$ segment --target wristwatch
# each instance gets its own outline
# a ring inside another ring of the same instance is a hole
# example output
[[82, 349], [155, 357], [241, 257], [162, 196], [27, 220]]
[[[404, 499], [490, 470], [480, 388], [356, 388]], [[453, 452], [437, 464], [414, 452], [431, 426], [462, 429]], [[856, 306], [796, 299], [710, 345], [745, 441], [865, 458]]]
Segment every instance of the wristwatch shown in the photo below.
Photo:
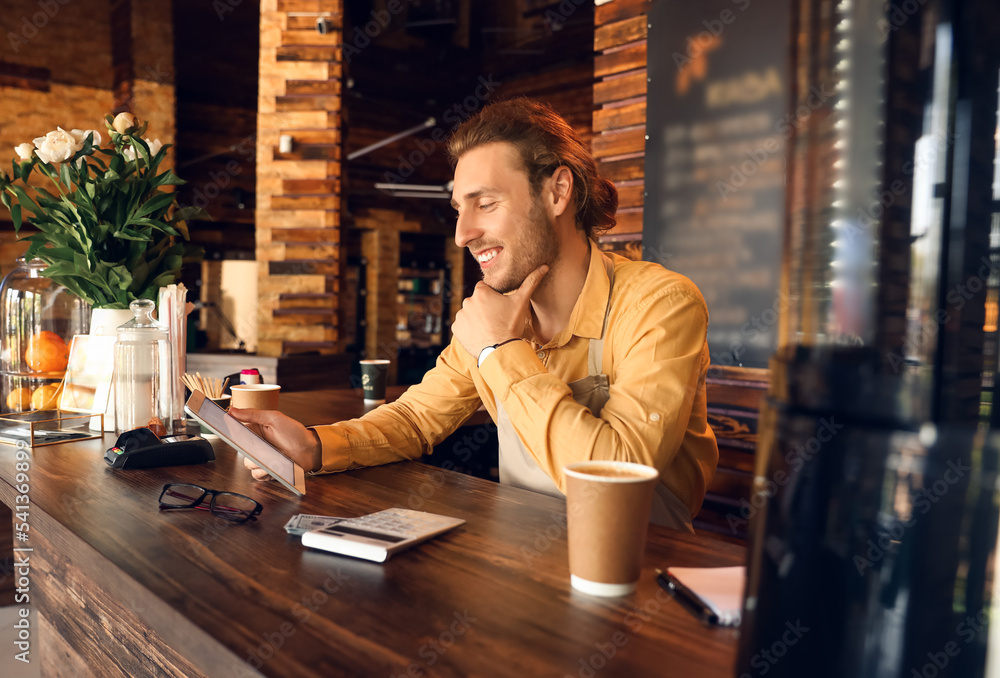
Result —
[[477, 367], [481, 367], [485, 359], [494, 351], [501, 346], [514, 341], [517, 341], [521, 338], [513, 338], [502, 342], [483, 348], [478, 357]]

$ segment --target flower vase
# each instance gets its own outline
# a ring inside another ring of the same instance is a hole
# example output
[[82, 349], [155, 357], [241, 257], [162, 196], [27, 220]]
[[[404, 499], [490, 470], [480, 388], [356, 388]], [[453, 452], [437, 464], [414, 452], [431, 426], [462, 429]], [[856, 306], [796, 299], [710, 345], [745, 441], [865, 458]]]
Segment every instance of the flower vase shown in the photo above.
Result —
[[[117, 327], [133, 319], [133, 312], [128, 309], [116, 309], [98, 308], [92, 310], [90, 329], [90, 336], [106, 336], [117, 337]], [[107, 402], [104, 415], [103, 426], [103, 431], [115, 431], [115, 418], [114, 399], [112, 391], [112, 383], [100, 384], [95, 395], [95, 402]], [[100, 418], [92, 417], [90, 424], [90, 430], [99, 430], [101, 425]]]

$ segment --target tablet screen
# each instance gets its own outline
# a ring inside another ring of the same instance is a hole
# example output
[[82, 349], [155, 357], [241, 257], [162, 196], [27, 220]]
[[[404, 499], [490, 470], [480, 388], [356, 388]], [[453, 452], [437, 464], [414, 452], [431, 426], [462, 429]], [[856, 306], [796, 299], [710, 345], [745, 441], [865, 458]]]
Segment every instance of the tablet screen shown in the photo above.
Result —
[[222, 438], [231, 444], [271, 474], [281, 480], [288, 486], [301, 494], [305, 493], [303, 481], [304, 474], [297, 465], [269, 443], [222, 409], [199, 392], [193, 392], [187, 403], [187, 409]]

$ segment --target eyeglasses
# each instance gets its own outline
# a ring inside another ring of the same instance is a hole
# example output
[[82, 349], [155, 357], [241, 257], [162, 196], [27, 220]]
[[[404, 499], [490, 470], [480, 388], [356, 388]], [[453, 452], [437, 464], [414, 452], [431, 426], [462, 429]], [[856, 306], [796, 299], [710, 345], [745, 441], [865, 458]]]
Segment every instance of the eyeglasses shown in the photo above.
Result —
[[[163, 510], [193, 508], [210, 511], [214, 515], [233, 522], [243, 522], [253, 519], [262, 512], [263, 506], [255, 500], [240, 494], [209, 489], [191, 484], [172, 483], [164, 485], [159, 500], [159, 508]], [[207, 506], [204, 502], [210, 494], [211, 499]]]

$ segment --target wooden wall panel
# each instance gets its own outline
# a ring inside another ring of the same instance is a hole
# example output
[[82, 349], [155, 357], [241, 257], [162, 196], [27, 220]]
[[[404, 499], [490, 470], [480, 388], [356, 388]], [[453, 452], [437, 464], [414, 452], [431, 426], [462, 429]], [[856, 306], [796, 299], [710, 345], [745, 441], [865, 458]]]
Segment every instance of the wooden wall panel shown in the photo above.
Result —
[[[260, 280], [259, 295], [258, 352], [266, 356], [308, 351], [335, 352], [338, 346], [337, 297], [340, 260], [340, 240], [341, 112], [342, 0], [262, 0], [260, 11], [260, 53], [257, 152], [257, 190], [256, 233]], [[321, 36], [311, 27], [319, 13], [328, 14], [336, 30]], [[282, 135], [292, 137], [291, 150], [279, 150]]]
[[[619, 208], [616, 227], [600, 239], [604, 247], [635, 258], [641, 258], [642, 212], [643, 204], [647, 73], [647, 15], [652, 0], [613, 0], [596, 8], [594, 40], [595, 57], [592, 129], [591, 147], [601, 172], [617, 185], [619, 192]], [[621, 247], [622, 240], [637, 246]]]

